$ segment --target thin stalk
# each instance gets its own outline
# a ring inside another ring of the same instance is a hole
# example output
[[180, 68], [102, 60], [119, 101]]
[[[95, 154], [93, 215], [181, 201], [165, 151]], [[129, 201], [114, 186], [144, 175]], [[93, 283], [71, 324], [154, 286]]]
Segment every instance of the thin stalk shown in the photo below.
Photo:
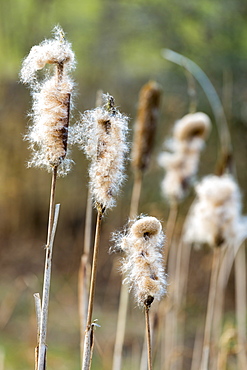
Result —
[[210, 348], [210, 344], [212, 324], [214, 312], [216, 295], [217, 287], [217, 282], [220, 263], [221, 258], [221, 248], [214, 247], [213, 252], [212, 270], [211, 273], [209, 293], [207, 308], [206, 319], [204, 333], [203, 349], [201, 365], [200, 370], [208, 370], [209, 368]]
[[238, 340], [239, 350], [237, 354], [238, 365], [239, 369], [247, 369], [246, 346], [246, 264], [245, 251], [245, 247], [244, 242], [240, 247], [237, 253], [235, 260], [235, 280], [236, 302], [236, 307], [237, 329], [237, 334]]
[[124, 340], [126, 326], [127, 314], [129, 298], [129, 293], [127, 285], [123, 284], [121, 286], [119, 305], [118, 318], [117, 324], [116, 337], [114, 349], [113, 361], [112, 370], [119, 370], [121, 369], [122, 359], [122, 352]]
[[[174, 317], [175, 313], [174, 311], [175, 307], [174, 306], [175, 280], [173, 279], [169, 285], [168, 289], [169, 289], [168, 295], [165, 303], [166, 307], [163, 314], [164, 318], [161, 321], [165, 322], [165, 327], [163, 335], [161, 356], [161, 360], [166, 369], [171, 358], [172, 352], [173, 347], [172, 346], [171, 335], [175, 335], [172, 333], [172, 329], [174, 326]], [[167, 222], [166, 229], [166, 236], [167, 240], [166, 249], [166, 253], [164, 257], [164, 262], [168, 275], [175, 278], [176, 263], [177, 253], [177, 246], [172, 244], [176, 222], [178, 214], [178, 203], [173, 201], [170, 205], [170, 209]]]
[[47, 236], [46, 254], [45, 261], [44, 278], [42, 300], [41, 318], [40, 325], [39, 352], [38, 359], [38, 370], [44, 370], [46, 367], [46, 345], [47, 325], [48, 315], [49, 297], [51, 277], [52, 255], [53, 244], [56, 230], [60, 205], [56, 205], [56, 213], [55, 210], [55, 194], [57, 174], [57, 167], [54, 167], [52, 176], [52, 180], [50, 198], [49, 216]]
[[132, 218], [137, 215], [138, 211], [140, 198], [142, 185], [142, 178], [143, 176], [142, 171], [138, 170], [136, 170], [134, 176], [134, 182], [132, 194], [130, 210], [130, 218]]
[[[120, 370], [122, 362], [122, 353], [124, 341], [126, 325], [129, 296], [128, 287], [124, 284], [121, 285], [119, 308], [118, 315], [117, 326], [115, 344], [114, 349], [112, 370]], [[134, 183], [132, 193], [130, 209], [130, 218], [132, 218], [139, 213], [138, 212], [140, 197], [142, 185], [142, 173], [140, 170], [136, 170], [134, 176]]]
[[146, 332], [147, 343], [148, 361], [148, 370], [152, 370], [152, 348], [151, 339], [150, 322], [149, 311], [150, 307], [149, 306], [145, 306], [145, 314]]
[[98, 256], [99, 252], [100, 236], [101, 226], [103, 213], [102, 209], [98, 209], [96, 227], [95, 238], [93, 255], [92, 268], [90, 284], [89, 300], [88, 304], [87, 321], [85, 333], [84, 344], [84, 348], [82, 368], [83, 370], [87, 370], [91, 368], [91, 364], [93, 349], [93, 335], [94, 323], [92, 323], [92, 318], [94, 302], [95, 291], [97, 271]]
[[88, 192], [86, 214], [85, 226], [84, 241], [84, 247], [78, 274], [78, 295], [79, 311], [80, 331], [80, 335], [81, 363], [83, 360], [84, 337], [85, 331], [87, 314], [88, 304], [88, 295], [91, 266], [89, 261], [89, 257], [91, 242], [92, 218], [92, 198], [91, 193], [89, 188]]
[[[37, 322], [37, 343], [39, 343], [40, 332], [41, 320], [41, 301], [39, 293], [36, 293], [32, 296], [34, 296], [35, 303], [35, 307]], [[35, 370], [37, 370], [38, 364], [38, 344], [35, 349]]]
[[178, 212], [178, 204], [175, 200], [174, 202], [171, 202], [170, 207], [166, 228], [166, 237], [167, 241], [166, 250], [166, 254], [164, 258], [164, 263], [166, 267], [166, 263], [167, 265], [170, 249], [172, 244], [172, 240], [176, 223]]

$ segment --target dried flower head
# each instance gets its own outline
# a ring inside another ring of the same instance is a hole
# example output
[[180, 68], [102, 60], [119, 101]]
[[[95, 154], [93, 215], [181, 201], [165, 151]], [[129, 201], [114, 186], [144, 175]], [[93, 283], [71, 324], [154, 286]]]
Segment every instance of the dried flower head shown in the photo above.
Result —
[[150, 81], [142, 87], [139, 96], [139, 102], [136, 122], [135, 127], [133, 144], [132, 155], [132, 164], [135, 169], [141, 170], [145, 170], [149, 164], [150, 156], [154, 141], [154, 138], [157, 121], [161, 95], [161, 89], [160, 85], [153, 81]]
[[200, 153], [204, 146], [204, 141], [208, 135], [211, 125], [209, 117], [206, 114], [198, 112], [199, 113], [189, 114], [185, 116], [174, 125], [173, 138], [168, 142], [168, 146], [171, 152], [167, 152], [161, 153], [158, 159], [159, 164], [165, 169], [166, 173], [165, 177], [161, 185], [162, 193], [171, 201], [180, 201], [184, 197], [189, 186], [193, 180], [197, 172], [200, 158]]
[[74, 128], [74, 140], [85, 152], [87, 156], [91, 161], [89, 172], [91, 193], [92, 193], [96, 206], [100, 205], [102, 209], [111, 208], [115, 205], [115, 198], [125, 178], [124, 171], [124, 165], [126, 154], [128, 150], [127, 140], [126, 140], [128, 129], [128, 118], [117, 110], [114, 106], [114, 100], [110, 95], [106, 94], [102, 96], [105, 102], [103, 106], [90, 111], [86, 111], [81, 117], [79, 124]]
[[183, 117], [183, 118], [176, 122], [175, 126], [174, 127], [174, 137], [179, 141], [191, 141], [196, 138], [199, 138], [205, 140], [207, 137], [211, 127], [211, 123], [209, 118], [206, 114], [201, 112], [196, 112], [198, 113], [188, 114]]
[[154, 217], [146, 216], [142, 216], [134, 221], [130, 221], [123, 233], [118, 233], [114, 234], [113, 239], [115, 243], [113, 250], [119, 250], [123, 251], [125, 255], [122, 261], [121, 271], [126, 277], [124, 282], [128, 283], [131, 289], [133, 289], [136, 300], [140, 307], [149, 306], [155, 300], [160, 300], [166, 292], [166, 278], [164, 270], [163, 250], [165, 237], [162, 231], [161, 223]]
[[205, 177], [196, 187], [197, 199], [192, 210], [187, 223], [184, 237], [187, 242], [200, 244], [203, 243], [207, 243], [211, 246], [232, 245], [236, 245], [246, 238], [247, 234], [247, 219], [241, 215], [241, 197], [239, 189], [234, 179], [228, 175], [225, 175], [221, 177], [213, 175]]
[[[32, 114], [33, 124], [25, 138], [30, 142], [30, 146], [33, 150], [33, 156], [28, 165], [38, 167], [43, 167], [50, 171], [55, 167], [59, 167], [58, 174], [65, 174], [70, 170], [71, 160], [65, 158], [67, 151], [67, 145], [69, 118], [71, 101], [71, 94], [73, 87], [73, 82], [69, 75], [70, 70], [75, 66], [74, 55], [71, 49], [71, 45], [65, 40], [63, 30], [59, 27], [55, 27], [54, 32], [54, 39], [44, 41], [39, 45], [32, 48], [28, 56], [24, 59], [20, 75], [22, 82], [29, 84], [32, 90], [33, 100]], [[42, 68], [47, 64], [52, 64], [54, 68], [54, 75], [45, 79], [42, 83], [37, 79], [37, 71]]]

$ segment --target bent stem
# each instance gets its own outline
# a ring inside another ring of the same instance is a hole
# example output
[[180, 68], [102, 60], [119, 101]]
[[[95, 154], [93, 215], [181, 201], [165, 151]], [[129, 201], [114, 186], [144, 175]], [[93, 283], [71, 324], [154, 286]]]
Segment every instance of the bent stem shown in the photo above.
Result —
[[86, 370], [90, 369], [91, 365], [92, 356], [93, 350], [93, 329], [94, 323], [92, 323], [92, 318], [94, 301], [96, 281], [97, 271], [98, 256], [99, 250], [100, 235], [103, 212], [102, 207], [98, 207], [96, 227], [95, 238], [93, 255], [92, 268], [90, 284], [89, 300], [88, 304], [87, 319], [85, 334], [84, 343], [83, 359], [82, 366], [82, 370]]
[[145, 314], [146, 332], [147, 343], [148, 361], [148, 370], [152, 370], [152, 353], [151, 338], [150, 325], [150, 321], [149, 312], [150, 306], [146, 305], [145, 306]]
[[42, 304], [40, 324], [40, 330], [38, 362], [38, 370], [44, 370], [46, 367], [46, 345], [47, 325], [48, 315], [49, 297], [51, 277], [52, 257], [53, 244], [55, 235], [59, 212], [60, 206], [59, 204], [55, 206], [55, 193], [57, 173], [57, 167], [54, 167], [53, 171], [51, 189], [50, 200], [49, 217], [47, 237], [46, 254], [45, 263], [44, 278], [42, 300]]

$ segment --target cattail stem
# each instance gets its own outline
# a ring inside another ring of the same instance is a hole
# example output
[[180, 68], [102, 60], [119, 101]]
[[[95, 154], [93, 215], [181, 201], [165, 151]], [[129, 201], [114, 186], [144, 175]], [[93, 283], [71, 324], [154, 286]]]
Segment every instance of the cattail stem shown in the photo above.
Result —
[[145, 314], [146, 332], [147, 343], [148, 361], [148, 370], [152, 370], [152, 352], [151, 337], [150, 324], [150, 320], [149, 311], [150, 307], [146, 305], [145, 308]]
[[92, 318], [94, 301], [96, 281], [97, 271], [98, 256], [99, 250], [100, 235], [101, 227], [103, 212], [102, 208], [98, 208], [97, 217], [95, 237], [93, 256], [91, 277], [90, 284], [89, 300], [88, 304], [87, 321], [85, 333], [84, 346], [83, 360], [82, 367], [83, 370], [87, 370], [91, 368], [91, 364], [93, 349], [93, 327]]
[[[39, 293], [36, 293], [32, 296], [34, 296], [35, 303], [35, 307], [37, 323], [37, 343], [39, 343], [40, 332], [41, 320], [41, 301]], [[39, 346], [37, 345], [35, 349], [35, 370], [37, 370], [38, 366], [38, 350]]]
[[80, 331], [80, 340], [81, 358], [81, 362], [83, 361], [83, 357], [84, 339], [86, 323], [87, 316], [88, 302], [88, 295], [91, 266], [90, 264], [89, 257], [91, 242], [92, 218], [92, 196], [89, 188], [88, 192], [86, 214], [85, 226], [84, 241], [84, 245], [83, 254], [81, 257], [81, 261], [79, 269], [78, 278], [78, 299], [79, 309]]
[[46, 247], [48, 250], [50, 243], [52, 231], [54, 221], [55, 205], [55, 194], [57, 175], [57, 167], [56, 165], [53, 169], [52, 178], [51, 188], [50, 197], [49, 216], [48, 227], [47, 236], [47, 240]]
[[246, 266], [245, 251], [245, 247], [244, 243], [240, 246], [236, 255], [235, 262], [235, 279], [236, 301], [236, 308], [237, 328], [237, 332], [239, 349], [237, 357], [238, 357], [238, 365], [239, 369], [243, 369], [247, 368], [246, 345]]
[[170, 249], [172, 244], [172, 240], [174, 232], [176, 222], [178, 213], [178, 204], [176, 201], [172, 201], [170, 205], [170, 209], [167, 223], [166, 228], [166, 235], [167, 239], [166, 254], [164, 259], [165, 265], [166, 266], [168, 259]]
[[203, 349], [201, 365], [200, 370], [208, 370], [209, 368], [210, 345], [211, 331], [214, 312], [215, 303], [217, 287], [217, 281], [220, 264], [221, 256], [221, 248], [215, 247], [214, 246], [213, 253], [212, 269], [211, 273], [209, 293], [207, 308], [206, 319], [204, 333]]
[[138, 211], [140, 198], [142, 185], [142, 178], [143, 176], [142, 171], [138, 170], [137, 169], [134, 173], [134, 182], [132, 194], [130, 210], [130, 218], [132, 218], [137, 215]]
[[121, 286], [119, 305], [118, 316], [116, 335], [115, 345], [114, 348], [113, 363], [112, 370], [119, 370], [121, 369], [122, 357], [122, 352], [124, 340], [126, 325], [127, 314], [129, 298], [129, 293], [127, 285], [123, 284]]
[[44, 370], [46, 367], [46, 343], [47, 325], [48, 315], [49, 297], [51, 277], [52, 257], [53, 244], [56, 230], [60, 205], [56, 205], [55, 209], [55, 195], [57, 172], [57, 167], [54, 167], [53, 171], [51, 189], [50, 200], [49, 217], [47, 237], [46, 253], [45, 262], [44, 278], [42, 300], [42, 305], [40, 327], [39, 349], [38, 362], [38, 370]]

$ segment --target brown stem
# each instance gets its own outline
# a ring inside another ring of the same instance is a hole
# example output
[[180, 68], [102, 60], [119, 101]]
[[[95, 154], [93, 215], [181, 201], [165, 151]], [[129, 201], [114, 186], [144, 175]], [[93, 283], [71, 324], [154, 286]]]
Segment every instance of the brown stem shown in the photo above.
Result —
[[204, 333], [203, 350], [201, 366], [200, 370], [208, 370], [209, 366], [210, 349], [210, 345], [211, 331], [214, 312], [217, 286], [217, 282], [220, 263], [221, 258], [221, 248], [214, 247], [213, 252], [212, 270], [211, 273], [209, 293], [207, 308], [206, 319]]
[[52, 178], [51, 189], [50, 196], [49, 215], [48, 225], [47, 238], [46, 248], [50, 247], [49, 246], [51, 237], [52, 229], [54, 221], [55, 202], [55, 192], [57, 176], [57, 167], [56, 165], [53, 169]]
[[146, 331], [147, 343], [148, 361], [148, 370], [152, 370], [152, 352], [151, 337], [150, 324], [149, 311], [150, 307], [146, 305], [145, 308], [145, 315]]
[[42, 304], [40, 324], [39, 352], [38, 357], [38, 370], [44, 370], [46, 367], [46, 345], [47, 323], [48, 316], [49, 296], [51, 276], [52, 251], [56, 228], [59, 210], [59, 204], [58, 206], [55, 218], [55, 194], [57, 174], [57, 167], [54, 167], [52, 177], [49, 212], [49, 216], [47, 236], [46, 254], [45, 263], [44, 278], [42, 300]]
[[166, 267], [166, 265], [168, 260], [170, 248], [171, 248], [172, 240], [174, 232], [176, 222], [178, 213], [178, 206], [177, 202], [172, 202], [170, 205], [170, 209], [166, 227], [166, 235], [167, 241], [166, 250], [166, 254], [164, 258], [164, 261]]
[[91, 365], [92, 354], [93, 348], [93, 327], [92, 318], [94, 301], [96, 281], [97, 271], [98, 255], [99, 251], [100, 233], [103, 213], [102, 208], [98, 207], [97, 219], [95, 237], [93, 257], [92, 266], [91, 278], [90, 283], [89, 300], [88, 304], [87, 321], [85, 335], [84, 346], [84, 350], [82, 368], [84, 370], [90, 369]]
[[136, 170], [134, 174], [134, 182], [132, 194], [130, 210], [130, 218], [131, 218], [135, 217], [138, 213], [139, 204], [141, 191], [142, 185], [142, 171], [138, 170]]

